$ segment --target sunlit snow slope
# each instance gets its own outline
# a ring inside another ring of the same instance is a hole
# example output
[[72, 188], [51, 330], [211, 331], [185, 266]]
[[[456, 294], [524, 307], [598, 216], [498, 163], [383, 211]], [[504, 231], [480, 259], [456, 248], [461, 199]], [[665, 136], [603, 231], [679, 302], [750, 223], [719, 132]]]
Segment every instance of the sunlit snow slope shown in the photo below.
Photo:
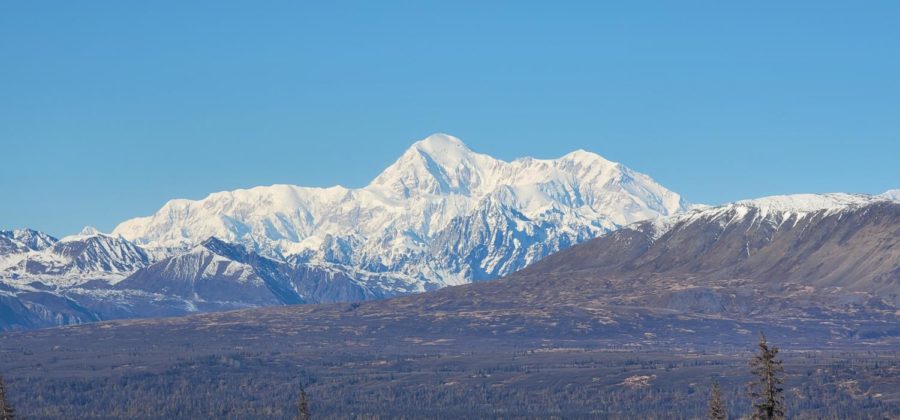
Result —
[[112, 232], [149, 249], [187, 249], [212, 236], [237, 243], [268, 256], [293, 262], [338, 264], [362, 272], [381, 273], [390, 272], [421, 285], [422, 289], [499, 277], [512, 272], [551, 253], [633, 222], [676, 214], [688, 208], [680, 196], [656, 183], [649, 177], [592, 153], [580, 150], [552, 160], [523, 158], [508, 162], [471, 151], [459, 138], [437, 133], [412, 145], [401, 157], [364, 188], [310, 188], [288, 185], [278, 185], [210, 194], [202, 200], [171, 200], [153, 215], [125, 221]]

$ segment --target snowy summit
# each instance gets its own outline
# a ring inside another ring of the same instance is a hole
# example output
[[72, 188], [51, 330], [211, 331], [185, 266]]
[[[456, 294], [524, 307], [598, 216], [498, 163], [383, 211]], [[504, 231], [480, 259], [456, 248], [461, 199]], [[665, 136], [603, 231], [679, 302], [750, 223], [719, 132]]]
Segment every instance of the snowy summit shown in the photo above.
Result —
[[242, 244], [265, 255], [298, 263], [335, 264], [363, 272], [390, 272], [426, 288], [492, 278], [510, 273], [550, 253], [636, 221], [672, 215], [688, 209], [680, 196], [653, 181], [650, 177], [586, 151], [577, 151], [556, 159], [521, 158], [508, 162], [472, 151], [458, 138], [444, 134], [435, 134], [415, 143], [365, 188], [309, 188], [287, 184], [215, 193], [201, 200], [171, 200], [153, 215], [125, 221], [112, 232], [150, 249], [187, 249], [210, 237]]

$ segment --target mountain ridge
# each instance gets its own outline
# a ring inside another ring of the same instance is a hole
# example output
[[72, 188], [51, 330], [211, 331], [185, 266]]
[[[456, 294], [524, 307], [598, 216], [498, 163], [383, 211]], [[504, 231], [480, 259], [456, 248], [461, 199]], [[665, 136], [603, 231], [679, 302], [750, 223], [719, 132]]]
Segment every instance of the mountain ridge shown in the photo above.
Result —
[[[881, 197], [850, 194], [784, 196], [742, 201], [693, 211], [672, 217], [661, 223], [650, 221], [639, 222], [552, 255], [516, 273], [510, 277], [546, 279], [561, 276], [585, 280], [601, 278], [611, 282], [619, 300], [648, 303], [649, 296], [656, 292], [657, 304], [675, 304], [672, 299], [698, 304], [698, 299], [723, 303], [723, 310], [762, 310], [775, 302], [783, 302], [781, 309], [821, 311], [827, 308], [840, 313], [845, 305], [855, 306], [857, 310], [886, 315], [894, 314], [900, 304], [900, 202]], [[642, 279], [639, 283], [616, 283], [622, 279]], [[734, 295], [743, 295], [744, 302], [732, 301]]]

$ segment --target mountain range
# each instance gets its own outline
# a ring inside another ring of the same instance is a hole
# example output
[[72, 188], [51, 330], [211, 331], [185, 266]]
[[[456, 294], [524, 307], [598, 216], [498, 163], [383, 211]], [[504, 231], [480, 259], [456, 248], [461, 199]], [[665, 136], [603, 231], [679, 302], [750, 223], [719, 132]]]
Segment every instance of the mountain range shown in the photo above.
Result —
[[747, 360], [760, 332], [781, 349], [787, 409], [796, 418], [893, 418], [900, 415], [900, 381], [897, 349], [900, 344], [900, 203], [889, 197], [852, 194], [802, 194], [741, 201], [713, 207], [699, 207], [667, 218], [635, 222], [558, 252], [503, 278], [385, 299], [312, 305], [271, 305], [270, 296], [295, 297], [286, 286], [297, 279], [284, 264], [220, 240], [205, 241], [189, 253], [156, 262], [161, 274], [145, 268], [117, 284], [128, 290], [146, 289], [163, 296], [203, 295], [220, 303], [239, 293], [261, 307], [156, 319], [123, 320], [1, 334], [0, 371], [20, 390], [16, 403], [33, 416], [78, 415], [140, 417], [149, 411], [178, 419], [216, 415], [293, 417], [297, 389], [305, 389], [321, 417], [497, 418], [645, 418], [705, 416], [711, 377], [723, 387], [733, 418], [749, 411]]
[[91, 228], [59, 240], [35, 230], [5, 231], [0, 238], [0, 292], [5, 306], [0, 309], [0, 328], [28, 328], [127, 317], [156, 316], [267, 305], [376, 299], [503, 277], [553, 253], [637, 221], [667, 217], [692, 208], [679, 195], [659, 185], [649, 177], [583, 149], [552, 160], [522, 158], [507, 162], [474, 152], [455, 137], [438, 133], [413, 144], [399, 159], [363, 188], [314, 188], [280, 185], [216, 193], [200, 200], [171, 200], [153, 215], [124, 221], [108, 235]]
[[520, 159], [508, 163], [474, 153], [453, 137], [436, 135], [417, 143], [367, 187], [316, 189], [280, 185], [213, 194], [199, 201], [173, 200], [152, 216], [124, 221], [109, 235], [90, 228], [60, 239], [29, 229], [0, 232], [0, 331], [0, 367], [25, 415], [42, 418], [63, 416], [196, 418], [212, 416], [293, 418], [296, 389], [306, 389], [321, 417], [424, 418], [494, 417], [651, 418], [673, 413], [692, 418], [704, 415], [710, 377], [722, 384], [733, 417], [748, 412], [746, 359], [759, 331], [783, 349], [788, 409], [796, 418], [898, 417], [900, 410], [897, 348], [900, 343], [900, 190], [877, 195], [838, 193], [771, 196], [712, 206], [688, 204], [647, 177], [582, 150], [555, 160]]
[[0, 231], [0, 329], [23, 329], [122, 318], [166, 316], [264, 306], [373, 300], [509, 276], [519, 278], [536, 277], [550, 285], [556, 275], [583, 279], [586, 285], [599, 278], [615, 290], [614, 301], [708, 312], [752, 311], [791, 295], [793, 310], [831, 310], [845, 304], [863, 305], [868, 313], [892, 312], [898, 305], [898, 230], [891, 222], [900, 189], [877, 196], [854, 194], [806, 194], [747, 200], [714, 207], [689, 204], [648, 177], [590, 152], [577, 151], [554, 160], [523, 158], [508, 162], [473, 152], [457, 138], [438, 133], [412, 145], [399, 159], [364, 188], [311, 188], [283, 185], [215, 193], [201, 200], [171, 200], [152, 216], [126, 220], [107, 235], [91, 228], [59, 240], [36, 230]]

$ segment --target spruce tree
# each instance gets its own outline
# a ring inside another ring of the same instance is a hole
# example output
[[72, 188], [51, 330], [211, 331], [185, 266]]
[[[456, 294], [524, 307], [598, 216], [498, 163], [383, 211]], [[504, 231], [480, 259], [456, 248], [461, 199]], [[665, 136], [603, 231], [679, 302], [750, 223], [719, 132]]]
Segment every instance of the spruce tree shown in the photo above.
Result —
[[308, 397], [304, 389], [301, 388], [298, 398], [297, 404], [298, 410], [298, 420], [310, 420], [311, 418], [309, 410], [309, 404]]
[[712, 384], [708, 404], [708, 418], [711, 420], [727, 420], [727, 411], [723, 401], [720, 388], [718, 382], [714, 380]]
[[784, 391], [782, 387], [784, 370], [781, 362], [777, 357], [779, 351], [777, 347], [769, 346], [764, 335], [760, 332], [760, 340], [758, 344], [759, 352], [750, 360], [750, 370], [755, 379], [749, 383], [750, 395], [753, 400], [753, 409], [752, 418], [766, 420], [785, 419]]
[[8, 402], [6, 396], [6, 386], [1, 376], [0, 379], [0, 420], [10, 420], [14, 419], [14, 415], [15, 413], [13, 408]]

